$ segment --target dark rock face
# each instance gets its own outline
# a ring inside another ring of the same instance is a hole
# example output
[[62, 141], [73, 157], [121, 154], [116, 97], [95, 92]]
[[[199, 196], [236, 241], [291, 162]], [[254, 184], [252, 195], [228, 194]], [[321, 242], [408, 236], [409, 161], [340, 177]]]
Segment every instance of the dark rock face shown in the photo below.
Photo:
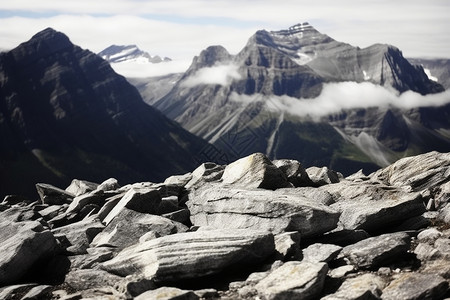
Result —
[[65, 35], [49, 28], [33, 36], [31, 40], [0, 56], [0, 130], [1, 136], [0, 157], [1, 161], [0, 174], [2, 181], [0, 194], [20, 192], [31, 195], [32, 186], [28, 184], [28, 189], [18, 189], [17, 183], [26, 184], [42, 181], [59, 185], [67, 185], [68, 180], [79, 178], [100, 182], [112, 176], [123, 182], [128, 182], [146, 179], [161, 180], [171, 174], [190, 171], [197, 165], [196, 156], [207, 144], [188, 133], [154, 109], [145, 104], [136, 89], [113, 71], [107, 62], [90, 52], [73, 45]]
[[[36, 188], [45, 188], [45, 203], [7, 196], [0, 206], [0, 298], [15, 299], [20, 295], [49, 299], [152, 299], [156, 297], [163, 299], [387, 299], [443, 299], [449, 296], [450, 252], [449, 208], [450, 182], [449, 172], [450, 158], [448, 153], [431, 152], [423, 155], [405, 158], [390, 166], [368, 176], [358, 173], [346, 178], [338, 176], [332, 181], [314, 182], [295, 160], [271, 161], [261, 153], [256, 153], [226, 166], [204, 163], [193, 172], [170, 177], [163, 183], [142, 182], [121, 186], [112, 177], [100, 184], [74, 179], [69, 188], [77, 197], [60, 198], [68, 192], [43, 183]], [[280, 178], [276, 168], [290, 179], [298, 175], [302, 178], [302, 187], [256, 186], [262, 182], [275, 182]], [[179, 223], [165, 216], [184, 210], [190, 217]], [[225, 181], [235, 174], [243, 174], [247, 187], [240, 181]], [[428, 221], [417, 225], [419, 217]], [[327, 174], [334, 174], [333, 170], [325, 170]]]
[[[298, 159], [304, 166], [327, 166], [348, 175], [362, 169], [367, 173], [388, 165], [403, 156], [433, 151], [450, 152], [450, 142], [444, 130], [450, 129], [450, 106], [407, 109], [380, 107], [347, 110], [312, 121], [310, 116], [299, 116], [283, 108], [284, 103], [295, 101], [313, 101], [322, 91], [325, 84], [345, 82], [370, 83], [403, 93], [409, 90], [424, 95], [445, 91], [442, 85], [429, 79], [422, 68], [412, 64], [404, 58], [400, 50], [391, 45], [377, 44], [363, 49], [335, 40], [304, 22], [285, 30], [271, 32], [263, 30], [256, 32], [241, 51], [233, 56], [220, 46], [209, 47], [194, 58], [192, 65], [167, 94], [157, 101], [151, 99], [152, 104], [170, 118], [179, 122], [184, 128], [215, 145], [203, 154], [211, 159], [219, 159], [227, 163], [255, 152], [265, 153], [270, 159], [286, 158]], [[224, 78], [216, 82], [208, 79], [216, 76]], [[209, 77], [204, 75], [208, 72], [212, 73]]]
[[433, 79], [439, 83], [446, 89], [450, 89], [450, 59], [438, 59], [440, 58], [435, 59], [415, 58], [407, 58], [412, 64], [417, 65], [423, 67], [425, 71], [429, 73]]

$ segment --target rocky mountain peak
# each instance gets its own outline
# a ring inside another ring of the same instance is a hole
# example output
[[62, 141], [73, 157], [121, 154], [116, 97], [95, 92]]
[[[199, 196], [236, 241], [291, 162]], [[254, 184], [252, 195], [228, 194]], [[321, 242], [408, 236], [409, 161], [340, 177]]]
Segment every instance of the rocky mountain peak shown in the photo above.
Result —
[[226, 63], [232, 59], [232, 55], [222, 46], [218, 45], [213, 45], [215, 46], [210, 46], [204, 50], [197, 56], [194, 57], [193, 62], [189, 70], [192, 71], [201, 68], [210, 67], [220, 63]]
[[172, 60], [166, 56], [164, 59], [157, 55], [153, 56], [146, 52], [142, 50], [136, 45], [111, 45], [97, 54], [110, 63], [117, 63], [135, 61], [149, 63], [154, 63], [167, 62]]

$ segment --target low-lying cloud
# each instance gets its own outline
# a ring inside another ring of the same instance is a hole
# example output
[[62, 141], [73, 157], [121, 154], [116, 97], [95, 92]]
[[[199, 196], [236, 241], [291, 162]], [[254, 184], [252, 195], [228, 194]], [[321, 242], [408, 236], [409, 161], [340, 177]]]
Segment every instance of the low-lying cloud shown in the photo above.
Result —
[[226, 86], [230, 85], [233, 80], [238, 80], [242, 78], [241, 74], [238, 72], [239, 66], [232, 64], [227, 64], [225, 65], [217, 65], [215, 66], [202, 68], [197, 71], [191, 76], [189, 78], [182, 82], [182, 86], [189, 87], [200, 85], [219, 85]]
[[299, 99], [287, 96], [265, 96], [260, 94], [248, 95], [232, 94], [230, 100], [238, 102], [247, 103], [263, 101], [269, 110], [277, 112], [283, 112], [302, 117], [310, 117], [317, 120], [321, 117], [332, 114], [338, 113], [344, 110], [359, 108], [380, 107], [395, 107], [403, 109], [408, 109], [418, 107], [437, 107], [450, 103], [450, 91], [446, 91], [438, 94], [421, 95], [417, 93], [410, 91], [400, 94], [395, 91], [389, 90], [381, 86], [367, 82], [361, 83], [347, 82], [341, 83], [332, 83], [324, 85], [322, 92], [317, 98], [309, 99]]
[[145, 78], [149, 77], [162, 76], [174, 73], [181, 73], [185, 72], [188, 68], [191, 62], [190, 60], [174, 60], [169, 62], [153, 63], [128, 62], [112, 63], [111, 66], [116, 72], [126, 77], [137, 78]]

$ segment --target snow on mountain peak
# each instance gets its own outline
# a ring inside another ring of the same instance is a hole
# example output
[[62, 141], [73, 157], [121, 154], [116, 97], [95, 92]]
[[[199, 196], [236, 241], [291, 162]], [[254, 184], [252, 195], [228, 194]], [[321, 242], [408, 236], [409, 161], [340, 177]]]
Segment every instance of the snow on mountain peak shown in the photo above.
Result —
[[131, 62], [148, 63], [154, 63], [167, 62], [172, 60], [166, 57], [163, 59], [158, 56], [152, 56], [147, 52], [141, 50], [135, 45], [113, 45], [108, 47], [102, 51], [98, 53], [99, 56], [111, 63]]

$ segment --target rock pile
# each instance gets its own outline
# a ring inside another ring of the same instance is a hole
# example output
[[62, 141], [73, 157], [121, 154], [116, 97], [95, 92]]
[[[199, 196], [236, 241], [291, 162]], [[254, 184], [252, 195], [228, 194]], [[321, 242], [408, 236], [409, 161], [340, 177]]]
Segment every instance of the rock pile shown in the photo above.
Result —
[[40, 200], [33, 201], [17, 196], [7, 196], [0, 205], [0, 299], [308, 299], [441, 299], [450, 296], [450, 153], [430, 153], [403, 159], [366, 177], [360, 172], [346, 178], [326, 168], [305, 170], [298, 161], [290, 160], [271, 161], [262, 154], [256, 153], [225, 166], [205, 163], [191, 173], [167, 178], [164, 183], [145, 182], [122, 186], [113, 178], [99, 184], [75, 179], [65, 190], [46, 184], [36, 184]]

